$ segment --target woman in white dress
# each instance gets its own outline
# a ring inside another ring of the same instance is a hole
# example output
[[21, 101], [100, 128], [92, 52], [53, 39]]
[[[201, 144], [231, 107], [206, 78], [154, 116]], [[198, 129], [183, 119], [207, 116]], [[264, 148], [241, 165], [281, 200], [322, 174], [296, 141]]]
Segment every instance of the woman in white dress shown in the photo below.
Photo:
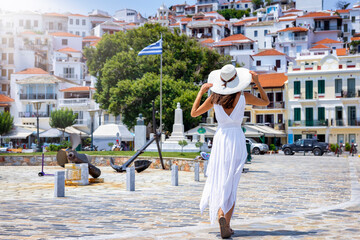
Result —
[[[201, 213], [209, 205], [210, 220], [213, 225], [218, 217], [219, 222], [221, 237], [226, 238], [230, 237], [233, 232], [230, 226], [230, 221], [235, 205], [237, 188], [246, 159], [247, 153], [244, 133], [241, 126], [244, 116], [245, 104], [264, 106], [269, 105], [269, 99], [260, 84], [256, 73], [243, 68], [236, 68], [229, 64], [224, 66], [221, 70], [216, 70], [211, 72], [208, 79], [208, 83], [203, 84], [194, 102], [191, 113], [192, 118], [198, 116], [214, 107], [216, 118], [218, 122], [218, 127], [213, 140], [209, 164], [207, 170], [207, 179], [200, 204]], [[255, 83], [262, 98], [258, 98], [249, 93], [241, 91], [250, 84], [251, 80]], [[213, 92], [200, 107], [199, 105], [203, 94], [207, 93], [209, 89]]]

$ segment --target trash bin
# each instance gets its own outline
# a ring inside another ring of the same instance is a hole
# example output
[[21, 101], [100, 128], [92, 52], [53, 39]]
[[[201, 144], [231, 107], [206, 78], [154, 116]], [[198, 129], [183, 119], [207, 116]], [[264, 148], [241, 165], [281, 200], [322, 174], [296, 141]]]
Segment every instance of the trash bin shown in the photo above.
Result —
[[246, 143], [247, 153], [248, 153], [247, 158], [246, 164], [247, 163], [251, 163], [251, 158], [252, 160], [251, 153], [251, 144], [250, 143]]

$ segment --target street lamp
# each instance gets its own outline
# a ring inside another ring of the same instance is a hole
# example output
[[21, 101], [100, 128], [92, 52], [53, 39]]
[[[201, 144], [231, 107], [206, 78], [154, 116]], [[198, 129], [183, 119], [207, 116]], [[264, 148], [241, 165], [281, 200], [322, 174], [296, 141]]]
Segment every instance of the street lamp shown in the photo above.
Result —
[[34, 102], [33, 101], [33, 105], [36, 110], [37, 124], [37, 151], [40, 152], [42, 151], [40, 144], [39, 129], [39, 110], [41, 107], [42, 102], [38, 101]]
[[95, 150], [94, 149], [93, 144], [93, 139], [94, 123], [94, 119], [95, 113], [99, 111], [98, 109], [94, 109], [92, 110], [88, 110], [89, 113], [91, 118], [91, 151]]

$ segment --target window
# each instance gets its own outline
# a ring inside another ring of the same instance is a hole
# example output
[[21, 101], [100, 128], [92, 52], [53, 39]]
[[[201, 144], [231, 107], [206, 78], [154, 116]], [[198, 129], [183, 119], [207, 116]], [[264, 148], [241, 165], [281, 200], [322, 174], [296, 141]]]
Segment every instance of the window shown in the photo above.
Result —
[[62, 30], [62, 23], [58, 23], [58, 30]]
[[300, 121], [301, 119], [301, 108], [294, 108], [294, 121]]
[[244, 115], [246, 118], [246, 122], [251, 122], [251, 112], [250, 111], [246, 111], [245, 110]]
[[277, 68], [281, 68], [281, 60], [276, 60], [276, 66]]
[[85, 32], [82, 32], [82, 37], [85, 37]]
[[32, 28], [31, 27], [31, 20], [26, 20], [25, 28], [28, 29]]
[[248, 8], [248, 4], [245, 4], [245, 8], [247, 9]]
[[285, 28], [289, 28], [289, 27], [288, 23]]
[[254, 32], [254, 37], [257, 37], [258, 35], [258, 31], [256, 29]]
[[294, 95], [300, 95], [300, 81], [294, 81]]
[[237, 6], [238, 10], [240, 7], [240, 5], [238, 3]]
[[[294, 134], [294, 142], [297, 142], [297, 140], [301, 140], [302, 139], [302, 135], [301, 134]], [[299, 144], [296, 143], [297, 145]], [[300, 143], [300, 142], [299, 143]], [[300, 144], [299, 145], [300, 145]]]
[[325, 121], [325, 107], [318, 107], [318, 120], [321, 121]]
[[75, 78], [74, 69], [75, 68], [63, 68], [63, 74], [64, 76], [62, 77], [67, 78]]
[[117, 115], [115, 118], [115, 124], [120, 124], [120, 115]]
[[77, 32], [74, 34], [79, 36], [80, 35], [79, 31], [75, 31]]
[[351, 35], [352, 34], [353, 36], [356, 32], [355, 29], [352, 29]]
[[62, 45], [67, 45], [68, 44], [68, 40], [66, 39], [62, 39]]
[[107, 124], [109, 121], [109, 114], [104, 114], [104, 124]]
[[277, 92], [276, 95], [276, 102], [282, 102], [283, 100], [283, 93], [281, 92]]
[[256, 61], [256, 66], [261, 66], [261, 61], [259, 60]]
[[73, 25], [73, 19], [70, 19], [70, 25]]
[[9, 53], [8, 56], [8, 64], [14, 64], [14, 54], [13, 53]]
[[38, 20], [34, 20], [34, 27], [38, 27]]
[[348, 37], [343, 37], [344, 42], [348, 42]]
[[82, 21], [82, 25], [86, 25], [86, 20], [84, 18]]
[[256, 115], [256, 123], [263, 123], [264, 121], [263, 115]]
[[79, 25], [80, 23], [79, 19], [76, 19], [76, 25]]
[[346, 24], [344, 24], [344, 32], [348, 32], [348, 25]]
[[288, 46], [284, 46], [284, 53], [287, 55], [289, 55], [289, 47]]
[[296, 46], [296, 51], [297, 53], [301, 53], [302, 49], [302, 46]]
[[70, 31], [71, 34], [73, 34], [73, 31]]
[[318, 94], [324, 94], [325, 92], [325, 80], [318, 80]]
[[268, 32], [268, 30], [264, 30], [264, 36], [266, 36]]
[[6, 77], [6, 69], [2, 69], [1, 72], [1, 76]]
[[311, 80], [307, 81], [305, 83], [305, 98], [308, 99], [313, 99], [313, 81]]
[[253, 48], [253, 44], [250, 44], [250, 48], [252, 51]]
[[355, 20], [355, 16], [352, 16], [351, 19], [351, 20], [354, 24]]
[[342, 90], [342, 79], [335, 79], [335, 94], [341, 94]]
[[54, 29], [53, 22], [50, 22], [49, 25], [49, 30], [53, 30]]
[[7, 38], [2, 38], [2, 44], [7, 44]]
[[24, 20], [20, 19], [22, 20], [19, 20], [19, 25], [21, 28], [24, 24]]
[[2, 53], [2, 57], [1, 60], [6, 60], [7, 58], [7, 57], [6, 53]]

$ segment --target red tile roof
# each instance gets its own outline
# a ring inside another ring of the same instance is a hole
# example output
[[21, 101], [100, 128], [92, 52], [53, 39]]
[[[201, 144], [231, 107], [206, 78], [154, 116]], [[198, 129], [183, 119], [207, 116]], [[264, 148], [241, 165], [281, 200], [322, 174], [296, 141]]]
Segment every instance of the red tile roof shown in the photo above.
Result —
[[178, 21], [177, 23], [171, 24], [168, 26], [179, 26], [180, 24]]
[[341, 17], [337, 15], [331, 15], [330, 13], [320, 12], [310, 12], [302, 16], [299, 16], [299, 18], [338, 18], [340, 19]]
[[0, 102], [14, 102], [14, 99], [11, 98], [5, 95], [1, 94], [0, 95]]
[[252, 56], [272, 56], [287, 55], [285, 54], [280, 52], [274, 49], [268, 49], [270, 50], [265, 50], [254, 55]]
[[33, 35], [37, 34], [33, 31], [25, 31], [20, 33], [22, 35]]
[[209, 38], [201, 42], [201, 44], [210, 43], [214, 43], [215, 41], [213, 39]]
[[65, 47], [67, 48], [63, 48], [56, 51], [61, 52], [76, 52], [80, 53], [81, 51], [76, 50], [70, 47]]
[[360, 37], [353, 37], [352, 36], [351, 41], [360, 41]]
[[347, 49], [345, 48], [339, 48], [341, 49], [336, 49], [337, 56], [346, 56], [347, 54]]
[[326, 38], [324, 39], [319, 41], [314, 44], [326, 44], [339, 43], [343, 43], [340, 41], [334, 40], [332, 39]]
[[183, 18], [179, 21], [184, 22], [188, 22], [192, 21], [192, 18]]
[[329, 47], [325, 45], [321, 44], [317, 44], [319, 45], [316, 45], [313, 47], [309, 49], [329, 49]]
[[62, 92], [77, 92], [86, 91], [95, 90], [97, 89], [86, 86], [81, 86], [77, 87], [72, 87], [64, 89], [59, 90]]
[[60, 17], [68, 17], [66, 15], [57, 13], [44, 13], [43, 15], [47, 16]]
[[272, 73], [268, 74], [260, 74], [258, 78], [260, 83], [263, 88], [279, 87], [283, 87], [285, 82], [289, 79], [288, 78], [285, 74], [286, 73]]
[[17, 74], [49, 74], [49, 73], [40, 68], [29, 68], [25, 69], [21, 71], [14, 73]]
[[253, 42], [253, 40], [251, 40], [251, 39], [247, 37], [242, 34], [234, 34], [236, 35], [232, 35], [228, 37], [224, 38], [220, 40], [221, 42], [232, 41], [247, 40], [249, 40]]
[[349, 13], [350, 9], [338, 9], [340, 10], [336, 10], [336, 12], [341, 13]]
[[282, 11], [285, 13], [294, 12], [302, 12], [302, 10], [294, 9], [290, 9], [286, 11]]
[[74, 34], [73, 34], [65, 32], [55, 32], [53, 33], [49, 33], [49, 35], [61, 37], [82, 37]]
[[100, 37], [96, 36], [87, 36], [82, 39], [102, 39]]
[[70, 14], [69, 16], [83, 17], [88, 17], [88, 16], [80, 14]]
[[299, 27], [289, 27], [291, 28], [287, 28], [277, 31], [280, 32], [285, 32], [289, 31], [296, 32], [305, 32], [309, 30], [307, 28]]
[[243, 25], [248, 22], [254, 21], [258, 21], [257, 20], [256, 16], [255, 18], [250, 18], [242, 20], [233, 24], [235, 26]]

